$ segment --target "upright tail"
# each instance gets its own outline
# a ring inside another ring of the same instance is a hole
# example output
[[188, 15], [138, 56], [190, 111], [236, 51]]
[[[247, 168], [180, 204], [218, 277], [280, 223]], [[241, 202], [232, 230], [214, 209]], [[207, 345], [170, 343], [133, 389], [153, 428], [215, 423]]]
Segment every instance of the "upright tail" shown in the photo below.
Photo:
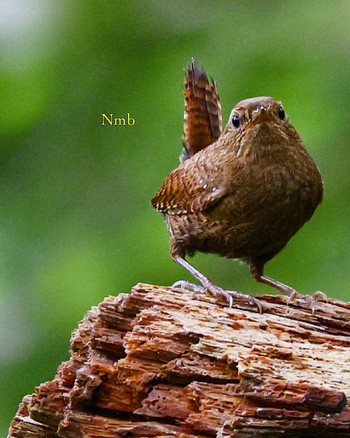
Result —
[[222, 130], [222, 115], [220, 99], [215, 81], [209, 79], [204, 69], [198, 67], [193, 59], [187, 68], [184, 82], [185, 86], [184, 91], [185, 101], [184, 120], [183, 135], [182, 139], [184, 148], [179, 160], [182, 162], [191, 157], [196, 153], [214, 142], [220, 137]]

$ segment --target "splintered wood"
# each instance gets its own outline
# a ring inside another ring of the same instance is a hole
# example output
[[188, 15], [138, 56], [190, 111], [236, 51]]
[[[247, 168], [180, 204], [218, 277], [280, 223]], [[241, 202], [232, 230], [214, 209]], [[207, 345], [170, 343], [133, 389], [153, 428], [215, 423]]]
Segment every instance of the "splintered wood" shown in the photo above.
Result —
[[186, 290], [140, 284], [133, 288], [132, 293], [107, 298], [97, 307], [91, 309], [72, 336], [70, 360], [62, 364], [53, 380], [40, 385], [34, 394], [24, 397], [10, 428], [9, 437], [65, 437], [69, 438], [162, 437], [350, 437], [350, 305], [336, 300], [318, 303], [314, 315], [302, 302], [286, 305], [286, 298], [279, 296], [262, 296], [263, 313], [243, 301], [235, 301], [232, 309], [208, 295]]

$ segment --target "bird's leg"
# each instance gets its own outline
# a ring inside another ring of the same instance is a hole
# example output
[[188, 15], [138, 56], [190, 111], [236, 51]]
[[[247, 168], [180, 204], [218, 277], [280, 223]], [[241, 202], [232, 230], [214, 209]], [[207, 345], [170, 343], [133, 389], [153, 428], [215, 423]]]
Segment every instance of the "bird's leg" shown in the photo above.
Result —
[[300, 294], [297, 290], [281, 282], [264, 275], [263, 276], [263, 271], [264, 265], [252, 264], [250, 266], [250, 271], [253, 277], [259, 282], [269, 285], [288, 296], [287, 304], [288, 304], [295, 299], [300, 299], [307, 302], [313, 314], [318, 300], [322, 299], [327, 301], [327, 297], [322, 291], [318, 291], [311, 295], [304, 295]]
[[203, 289], [210, 289], [214, 284], [206, 277], [202, 274], [192, 265], [183, 258], [178, 256], [176, 256], [172, 259], [186, 269], [195, 278], [202, 284], [202, 287], [196, 285], [189, 282], [180, 280], [176, 282], [173, 286], [178, 286], [186, 288], [192, 288], [196, 291], [203, 291]]
[[229, 307], [232, 307], [233, 301], [234, 298], [238, 298], [248, 300], [249, 304], [256, 305], [261, 313], [262, 307], [258, 300], [248, 295], [242, 294], [236, 291], [229, 291], [221, 288], [217, 286], [200, 272], [184, 258], [179, 256], [174, 256], [173, 260], [183, 267], [189, 272], [201, 283], [202, 287], [197, 286], [185, 281], [179, 281], [173, 284], [173, 287], [181, 287], [186, 288], [190, 287], [197, 291], [203, 292], [206, 290], [210, 291], [214, 296], [221, 296], [225, 298], [229, 305]]

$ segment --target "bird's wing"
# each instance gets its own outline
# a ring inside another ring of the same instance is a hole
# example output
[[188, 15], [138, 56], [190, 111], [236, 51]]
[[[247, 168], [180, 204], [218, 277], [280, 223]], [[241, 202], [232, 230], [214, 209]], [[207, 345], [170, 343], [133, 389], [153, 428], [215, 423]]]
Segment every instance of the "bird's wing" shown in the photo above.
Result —
[[228, 193], [228, 190], [220, 177], [221, 171], [212, 167], [207, 167], [205, 170], [198, 165], [194, 166], [181, 166], [174, 170], [164, 181], [160, 189], [156, 195], [150, 202], [156, 210], [164, 213], [173, 214], [183, 214], [202, 211], [213, 205]]
[[182, 162], [191, 157], [199, 151], [205, 148], [216, 141], [220, 137], [222, 130], [222, 116], [221, 105], [216, 83], [212, 80], [210, 81], [204, 69], [198, 67], [193, 59], [186, 71], [184, 95], [185, 99], [183, 138], [184, 151], [180, 158]]

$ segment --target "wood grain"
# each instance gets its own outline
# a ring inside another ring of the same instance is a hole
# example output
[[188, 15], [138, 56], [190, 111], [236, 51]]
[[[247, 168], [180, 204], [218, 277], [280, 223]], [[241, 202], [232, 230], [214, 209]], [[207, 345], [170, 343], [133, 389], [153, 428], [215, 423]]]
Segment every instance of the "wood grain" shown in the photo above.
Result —
[[37, 387], [33, 395], [25, 396], [10, 427], [9, 437], [82, 437], [244, 437], [350, 437], [350, 304], [332, 299], [319, 303], [314, 314], [301, 303], [286, 304], [285, 296], [260, 296], [265, 311], [261, 314], [244, 301], [236, 301], [232, 309], [208, 295], [186, 290], [142, 284], [137, 284], [128, 295], [111, 296], [89, 311], [72, 335], [70, 360], [60, 365], [54, 379]]

